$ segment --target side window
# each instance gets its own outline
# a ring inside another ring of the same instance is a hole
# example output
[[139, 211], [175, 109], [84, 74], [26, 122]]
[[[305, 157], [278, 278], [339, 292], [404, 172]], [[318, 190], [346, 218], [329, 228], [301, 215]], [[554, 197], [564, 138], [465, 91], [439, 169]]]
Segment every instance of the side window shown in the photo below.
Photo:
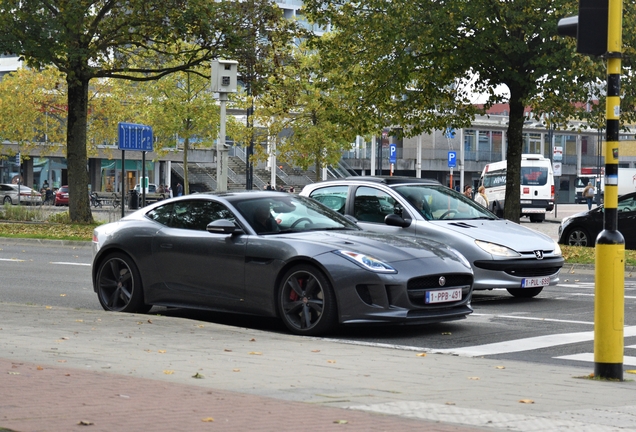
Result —
[[177, 228], [204, 231], [209, 223], [220, 219], [226, 219], [231, 221], [235, 220], [234, 216], [226, 207], [219, 203], [211, 201], [199, 200], [194, 200], [190, 201], [181, 201], [174, 203], [174, 215], [170, 223], [170, 227]]
[[348, 191], [348, 186], [330, 186], [314, 190], [310, 195], [310, 197], [337, 212], [343, 215], [345, 214], [345, 207]]
[[636, 206], [633, 198], [623, 200], [618, 203], [618, 211], [621, 212], [631, 212], [636, 211]]
[[369, 187], [360, 187], [355, 191], [354, 204], [354, 216], [360, 221], [378, 223], [383, 223], [387, 215], [395, 213], [395, 207], [397, 203], [395, 199], [381, 190]]
[[169, 226], [173, 211], [173, 204], [168, 204], [156, 208], [147, 213], [146, 216], [155, 221], [165, 226]]

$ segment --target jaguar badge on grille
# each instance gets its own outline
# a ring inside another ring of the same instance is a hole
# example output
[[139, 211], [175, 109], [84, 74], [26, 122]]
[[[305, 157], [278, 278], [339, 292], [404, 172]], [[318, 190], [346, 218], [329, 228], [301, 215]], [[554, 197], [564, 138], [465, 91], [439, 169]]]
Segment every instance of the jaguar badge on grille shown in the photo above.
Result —
[[541, 250], [535, 250], [534, 252], [537, 259], [539, 260], [543, 259], [543, 251]]
[[446, 278], [444, 276], [440, 276], [439, 281], [438, 279], [439, 286], [444, 286], [446, 283]]

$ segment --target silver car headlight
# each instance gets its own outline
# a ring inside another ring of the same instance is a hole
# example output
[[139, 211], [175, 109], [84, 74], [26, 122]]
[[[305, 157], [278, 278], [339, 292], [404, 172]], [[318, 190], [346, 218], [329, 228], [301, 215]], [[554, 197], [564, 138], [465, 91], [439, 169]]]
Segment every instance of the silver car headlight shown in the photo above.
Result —
[[366, 269], [374, 272], [385, 273], [398, 273], [395, 269], [389, 265], [378, 259], [368, 255], [345, 250], [333, 251], [335, 253], [349, 260]]
[[517, 257], [521, 256], [519, 253], [507, 247], [498, 244], [477, 240], [475, 242], [480, 248], [489, 253], [493, 255], [507, 257]]
[[558, 256], [561, 256], [562, 254], [561, 248], [557, 242], [553, 242], [555, 243], [554, 254]]

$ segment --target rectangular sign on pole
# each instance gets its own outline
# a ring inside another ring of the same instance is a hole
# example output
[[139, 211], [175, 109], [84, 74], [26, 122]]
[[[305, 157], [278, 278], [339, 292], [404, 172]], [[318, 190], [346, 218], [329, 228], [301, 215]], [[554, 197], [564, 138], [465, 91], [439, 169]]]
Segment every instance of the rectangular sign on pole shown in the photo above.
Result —
[[391, 143], [390, 146], [390, 152], [389, 161], [391, 164], [395, 164], [397, 161], [397, 145], [393, 143]]
[[457, 152], [455, 151], [449, 151], [448, 154], [448, 167], [452, 168], [456, 167]]
[[121, 150], [146, 151], [153, 151], [153, 135], [151, 126], [131, 123], [120, 122], [118, 126], [118, 148]]

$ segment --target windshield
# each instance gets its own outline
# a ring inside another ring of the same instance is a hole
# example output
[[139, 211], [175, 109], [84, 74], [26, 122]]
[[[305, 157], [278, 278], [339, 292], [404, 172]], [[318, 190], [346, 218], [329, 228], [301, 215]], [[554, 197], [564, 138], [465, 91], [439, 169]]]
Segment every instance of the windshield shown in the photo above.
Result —
[[440, 185], [405, 185], [393, 187], [402, 196], [427, 220], [455, 220], [478, 219], [496, 219], [495, 215], [479, 204], [460, 193], [444, 186]]
[[311, 199], [295, 195], [284, 195], [279, 197], [252, 198], [233, 202], [236, 208], [258, 234], [272, 234], [277, 233], [343, 229], [359, 229], [354, 223], [338, 213]]

